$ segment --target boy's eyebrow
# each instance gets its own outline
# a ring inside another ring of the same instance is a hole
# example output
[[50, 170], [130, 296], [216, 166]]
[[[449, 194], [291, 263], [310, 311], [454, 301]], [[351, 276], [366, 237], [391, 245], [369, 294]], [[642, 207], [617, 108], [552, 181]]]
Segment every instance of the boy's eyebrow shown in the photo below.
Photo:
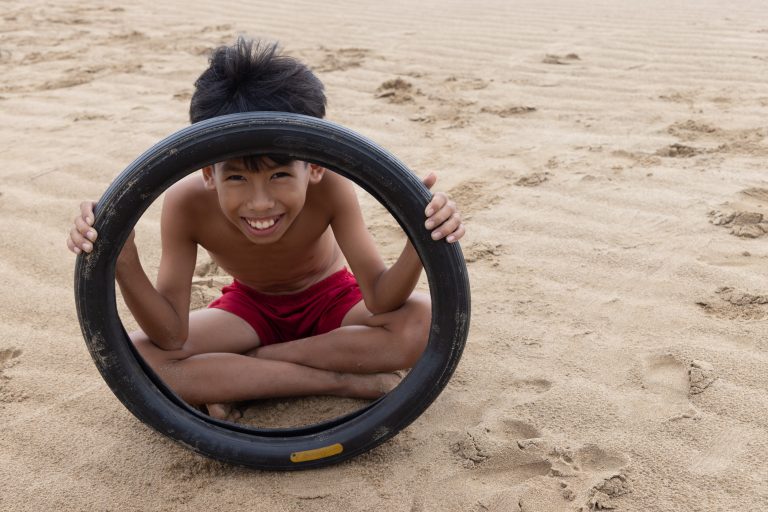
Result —
[[232, 160], [227, 160], [220, 162], [222, 172], [244, 172], [242, 171], [257, 172], [263, 170], [267, 171], [276, 169], [285, 166], [293, 160], [289, 158], [284, 161], [281, 159], [276, 160], [272, 155], [267, 154], [254, 157], [250, 156]]
[[229, 172], [237, 171], [250, 170], [246, 166], [241, 163], [227, 161], [221, 162], [221, 170]]

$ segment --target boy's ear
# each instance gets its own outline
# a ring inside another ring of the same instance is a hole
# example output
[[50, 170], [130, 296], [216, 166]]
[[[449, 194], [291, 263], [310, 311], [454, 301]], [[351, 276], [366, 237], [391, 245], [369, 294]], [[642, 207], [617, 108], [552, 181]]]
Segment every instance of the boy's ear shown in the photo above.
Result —
[[215, 177], [214, 170], [214, 166], [210, 165], [212, 166], [207, 166], [202, 169], [202, 173], [204, 181], [205, 187], [206, 189], [211, 191], [216, 190]]
[[308, 163], [309, 179], [309, 184], [316, 184], [320, 182], [326, 171], [326, 168], [312, 163]]

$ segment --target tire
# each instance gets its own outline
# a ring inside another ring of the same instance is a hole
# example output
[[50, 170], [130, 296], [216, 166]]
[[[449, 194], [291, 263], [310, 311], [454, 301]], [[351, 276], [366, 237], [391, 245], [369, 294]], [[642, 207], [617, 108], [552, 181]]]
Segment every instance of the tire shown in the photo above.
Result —
[[[469, 329], [470, 295], [467, 271], [459, 245], [433, 241], [423, 227], [424, 209], [431, 196], [428, 190], [398, 159], [369, 140], [345, 128], [325, 120], [293, 114], [270, 112], [253, 112], [218, 117], [189, 126], [159, 142], [130, 164], [108, 188], [96, 206], [95, 227], [100, 237], [92, 253], [78, 255], [75, 270], [75, 294], [78, 316], [86, 344], [100, 373], [117, 398], [141, 421], [200, 454], [235, 464], [270, 470], [291, 470], [323, 466], [349, 459], [386, 441], [415, 420], [431, 404], [447, 384], [461, 356]], [[214, 419], [195, 410], [170, 390], [143, 361], [135, 350], [119, 318], [115, 296], [115, 262], [129, 234], [145, 210], [166, 189], [181, 178], [209, 164], [250, 154], [280, 154], [319, 164], [354, 181], [385, 206], [401, 226], [421, 257], [432, 295], [432, 321], [427, 348], [420, 360], [396, 389], [363, 409], [323, 423], [288, 429], [260, 429]]]

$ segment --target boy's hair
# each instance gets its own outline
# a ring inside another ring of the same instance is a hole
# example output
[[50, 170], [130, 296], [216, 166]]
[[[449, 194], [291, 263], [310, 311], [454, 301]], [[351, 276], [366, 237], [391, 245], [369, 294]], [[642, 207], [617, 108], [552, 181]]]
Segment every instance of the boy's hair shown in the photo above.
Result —
[[323, 84], [306, 65], [294, 58], [280, 55], [278, 44], [251, 40], [240, 36], [233, 46], [223, 46], [214, 50], [210, 58], [210, 65], [195, 82], [195, 91], [190, 102], [190, 119], [192, 123], [227, 114], [255, 111], [282, 111], [324, 118], [326, 101]]

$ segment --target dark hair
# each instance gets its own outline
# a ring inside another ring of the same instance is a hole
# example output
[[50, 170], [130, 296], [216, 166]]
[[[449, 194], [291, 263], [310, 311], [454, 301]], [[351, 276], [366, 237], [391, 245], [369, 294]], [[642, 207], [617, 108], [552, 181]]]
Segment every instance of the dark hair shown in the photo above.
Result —
[[190, 119], [192, 123], [227, 114], [255, 111], [280, 111], [302, 114], [319, 118], [324, 117], [326, 101], [323, 84], [306, 65], [294, 58], [280, 55], [278, 44], [252, 40], [240, 36], [233, 46], [222, 46], [212, 52], [209, 66], [195, 82], [195, 91], [190, 102]]

